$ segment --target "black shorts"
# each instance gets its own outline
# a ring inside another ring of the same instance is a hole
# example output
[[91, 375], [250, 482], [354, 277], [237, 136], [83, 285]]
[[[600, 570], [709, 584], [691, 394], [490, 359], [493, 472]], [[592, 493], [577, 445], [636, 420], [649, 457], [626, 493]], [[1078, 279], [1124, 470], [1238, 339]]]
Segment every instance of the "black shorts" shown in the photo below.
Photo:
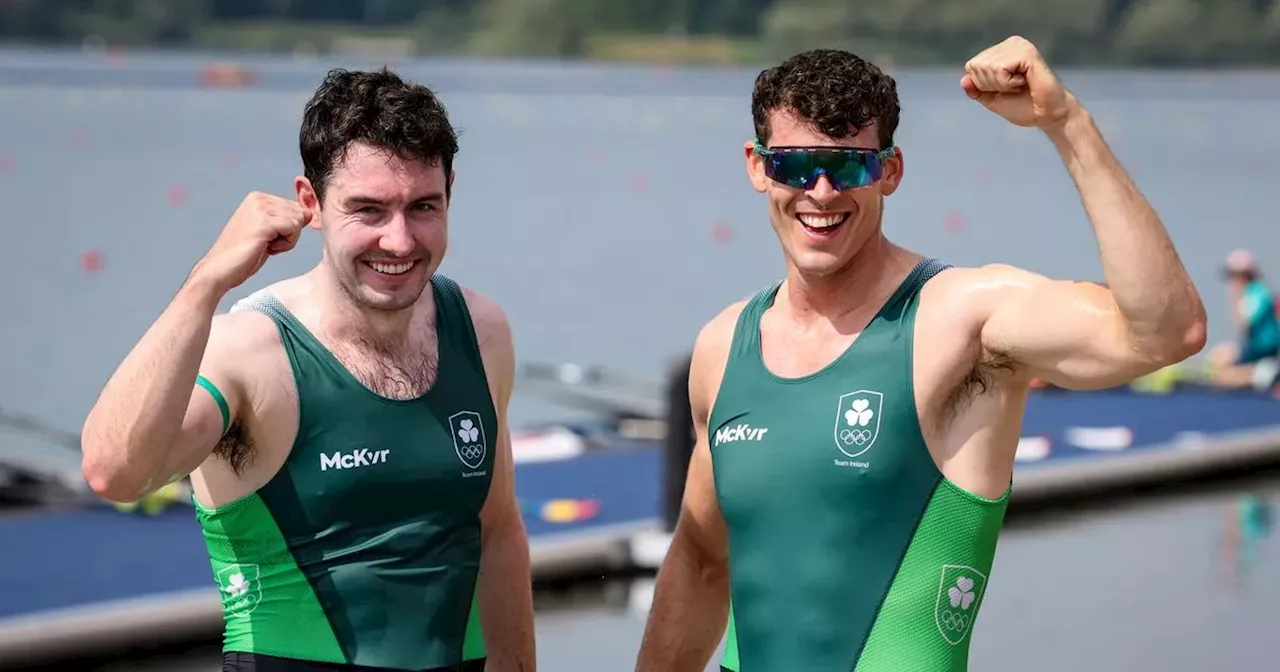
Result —
[[[223, 656], [222, 672], [393, 672], [386, 668], [372, 667], [284, 658], [260, 654], [237, 652], [225, 652]], [[482, 658], [451, 666], [412, 671], [413, 672], [484, 672], [486, 660]]]

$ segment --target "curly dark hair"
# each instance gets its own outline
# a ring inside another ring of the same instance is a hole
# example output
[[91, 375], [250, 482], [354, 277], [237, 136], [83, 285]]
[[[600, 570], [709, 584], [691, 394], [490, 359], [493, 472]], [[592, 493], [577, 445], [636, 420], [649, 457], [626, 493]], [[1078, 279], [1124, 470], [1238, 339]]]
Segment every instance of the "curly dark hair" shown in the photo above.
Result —
[[881, 150], [891, 145], [899, 122], [900, 106], [895, 81], [876, 66], [847, 51], [828, 49], [816, 49], [794, 55], [778, 65], [762, 71], [756, 78], [752, 96], [752, 114], [756, 136], [762, 145], [769, 146], [769, 114], [777, 110], [786, 110], [807, 121], [824, 134], [834, 139], [841, 139], [854, 135], [872, 123], [876, 122]]
[[361, 142], [390, 151], [402, 159], [422, 161], [428, 165], [442, 165], [446, 178], [451, 171], [454, 157], [458, 151], [457, 134], [451, 125], [445, 107], [433, 91], [425, 86], [407, 82], [385, 67], [376, 71], [330, 70], [305, 107], [300, 133], [300, 152], [305, 174], [322, 202], [328, 179], [351, 143]]

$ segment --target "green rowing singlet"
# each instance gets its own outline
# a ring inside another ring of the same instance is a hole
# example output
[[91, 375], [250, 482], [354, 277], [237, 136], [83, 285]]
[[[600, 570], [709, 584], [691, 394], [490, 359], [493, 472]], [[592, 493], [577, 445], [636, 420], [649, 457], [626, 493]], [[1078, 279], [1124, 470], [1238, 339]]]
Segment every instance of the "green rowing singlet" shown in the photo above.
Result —
[[1009, 493], [994, 501], [965, 492], [942, 477], [927, 448], [918, 421], [912, 377], [913, 330], [919, 294], [926, 281], [946, 266], [934, 260], [922, 260], [845, 353], [824, 369], [802, 378], [781, 378], [766, 370], [761, 354], [760, 317], [773, 303], [781, 282], [751, 298], [738, 318], [730, 354], [708, 426], [716, 491], [728, 530], [731, 607], [723, 669], [738, 672], [810, 671], [815, 672], [960, 672], [966, 670], [970, 637], [987, 585]]
[[408, 401], [380, 397], [359, 382], [278, 300], [263, 290], [239, 302], [233, 310], [258, 310], [275, 321], [290, 362], [299, 398], [299, 428], [289, 457], [278, 474], [257, 492], [214, 510], [195, 504], [222, 600], [225, 622], [224, 650], [301, 660], [406, 670], [445, 669], [485, 657], [476, 597], [481, 545], [480, 512], [488, 494], [497, 435], [496, 416], [472, 322], [462, 292], [453, 281], [439, 274], [432, 277], [439, 342], [439, 374], [429, 393]]

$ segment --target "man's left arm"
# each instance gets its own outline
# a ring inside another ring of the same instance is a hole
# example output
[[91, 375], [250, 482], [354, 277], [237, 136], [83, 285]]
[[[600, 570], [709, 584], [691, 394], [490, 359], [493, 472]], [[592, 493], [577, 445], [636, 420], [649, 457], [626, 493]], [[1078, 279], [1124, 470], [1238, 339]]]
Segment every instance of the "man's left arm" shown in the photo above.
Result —
[[490, 490], [481, 513], [482, 546], [479, 585], [479, 606], [488, 659], [486, 669], [491, 672], [532, 672], [536, 669], [530, 559], [527, 535], [519, 509], [514, 486], [514, 466], [507, 417], [507, 408], [514, 387], [515, 357], [510, 326], [503, 312], [493, 301], [469, 291], [467, 296], [491, 387], [497, 416], [498, 434]]
[[987, 349], [1008, 356], [1034, 376], [1068, 389], [1095, 389], [1118, 385], [1193, 355], [1205, 346], [1206, 322], [1204, 306], [1156, 212], [1139, 191], [1107, 145], [1090, 116], [1073, 98], [1068, 116], [1061, 123], [1044, 129], [1062, 158], [1077, 187], [1096, 236], [1107, 284], [1055, 281], [1018, 269], [996, 266], [983, 269], [980, 284], [993, 291], [995, 302], [982, 331], [982, 342]]

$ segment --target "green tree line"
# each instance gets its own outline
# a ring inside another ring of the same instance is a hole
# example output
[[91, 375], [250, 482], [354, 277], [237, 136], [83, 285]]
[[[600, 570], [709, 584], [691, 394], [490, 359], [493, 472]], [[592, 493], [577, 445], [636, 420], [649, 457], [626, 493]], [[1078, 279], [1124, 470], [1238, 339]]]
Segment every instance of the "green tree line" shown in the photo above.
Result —
[[394, 45], [413, 54], [457, 54], [736, 63], [764, 60], [814, 46], [837, 46], [899, 64], [955, 63], [1012, 33], [1034, 40], [1055, 64], [1190, 66], [1259, 65], [1280, 62], [1280, 0], [312, 0], [5, 0], [0, 3], [0, 39], [10, 43], [77, 44], [87, 39], [130, 47], [188, 47], [262, 51], [341, 50], [349, 43]]

